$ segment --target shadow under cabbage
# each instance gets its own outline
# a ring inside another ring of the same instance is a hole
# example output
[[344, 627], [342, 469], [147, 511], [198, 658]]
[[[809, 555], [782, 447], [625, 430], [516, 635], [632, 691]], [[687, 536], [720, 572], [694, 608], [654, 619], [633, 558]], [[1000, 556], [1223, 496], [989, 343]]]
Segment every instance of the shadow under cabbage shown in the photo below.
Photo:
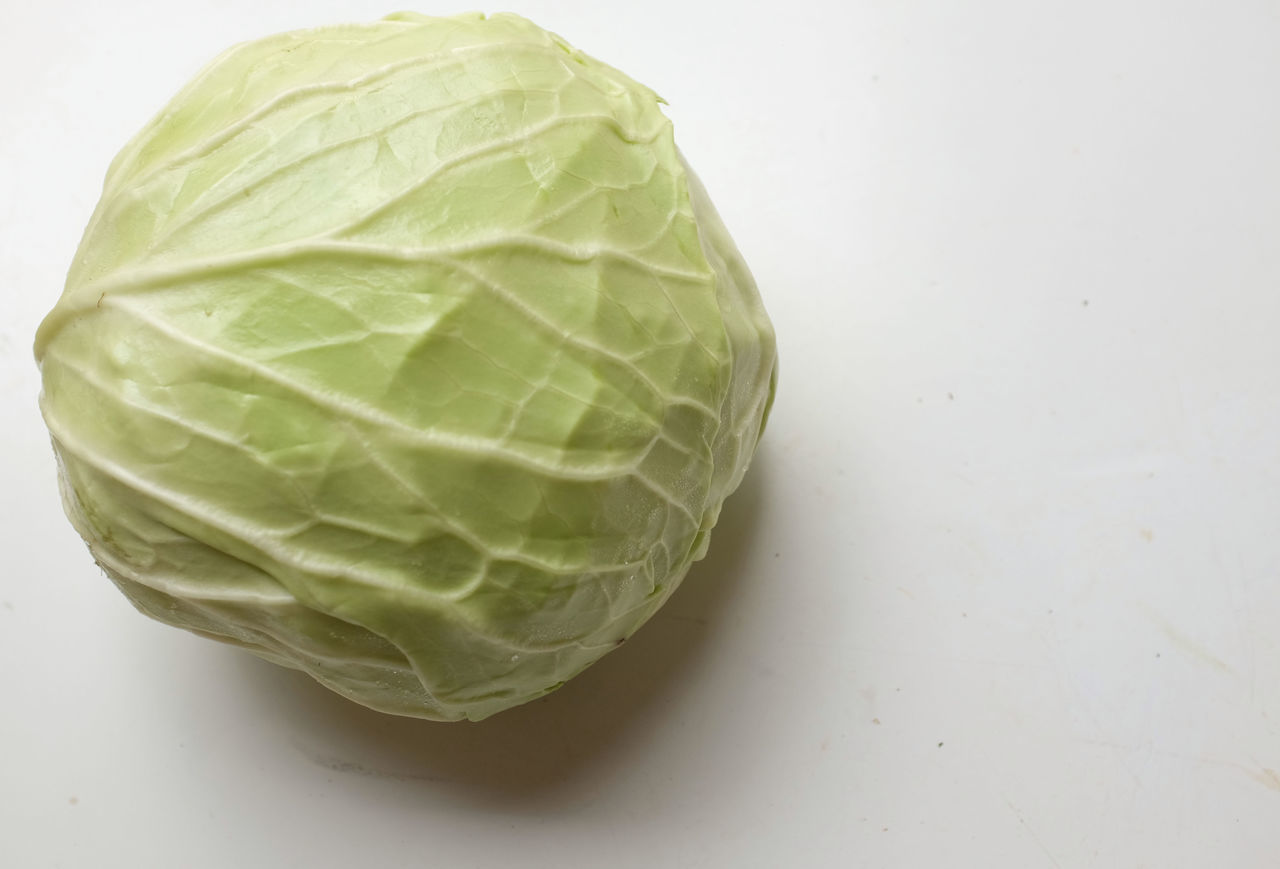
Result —
[[609, 767], [625, 764], [627, 743], [641, 740], [699, 701], [694, 697], [677, 701], [681, 692], [696, 692], [696, 654], [711, 639], [724, 606], [755, 549], [757, 523], [766, 492], [765, 443], [752, 468], [724, 506], [706, 557], [694, 565], [668, 603], [623, 645], [551, 694], [479, 722], [440, 723], [393, 716], [369, 710], [333, 693], [303, 675], [237, 652], [247, 686], [261, 695], [250, 702], [262, 710], [279, 715], [301, 757], [338, 773], [410, 781], [449, 783], [451, 790], [482, 790], [486, 799], [518, 799], [535, 793], [543, 801], [551, 790], [585, 778], [606, 776]]

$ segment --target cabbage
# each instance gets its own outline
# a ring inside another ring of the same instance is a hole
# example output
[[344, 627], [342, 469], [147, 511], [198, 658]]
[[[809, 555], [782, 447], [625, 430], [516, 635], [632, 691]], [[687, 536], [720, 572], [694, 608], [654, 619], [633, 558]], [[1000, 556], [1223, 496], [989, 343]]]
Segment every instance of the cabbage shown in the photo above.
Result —
[[43, 382], [41, 408], [53, 440], [65, 510], [99, 565], [142, 613], [304, 671], [340, 694], [378, 710], [439, 720], [478, 719], [549, 692], [621, 643], [661, 606], [705, 549], [724, 500], [740, 483], [764, 426], [776, 382], [774, 334], [752, 278], [699, 182], [682, 160], [656, 94], [523, 19], [508, 15], [434, 19], [403, 13], [378, 22], [287, 33], [232, 48], [196, 77], [115, 158], [60, 297], [35, 338]]

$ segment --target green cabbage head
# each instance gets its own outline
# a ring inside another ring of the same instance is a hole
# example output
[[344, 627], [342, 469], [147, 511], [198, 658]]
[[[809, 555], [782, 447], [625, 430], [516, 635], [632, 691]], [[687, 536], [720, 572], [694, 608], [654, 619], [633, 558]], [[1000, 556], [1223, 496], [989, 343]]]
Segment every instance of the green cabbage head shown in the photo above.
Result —
[[44, 416], [53, 439], [66, 511], [98, 563], [142, 613], [304, 671], [342, 695], [379, 710], [435, 720], [478, 719], [547, 693], [621, 643], [659, 609], [706, 547], [724, 500], [740, 483], [764, 426], [776, 383], [775, 339], [754, 282], [698, 180], [684, 163], [656, 94], [527, 21], [510, 15], [433, 19], [402, 13], [377, 22], [288, 33], [231, 48], [190, 82], [115, 158], [59, 300], [36, 334]]

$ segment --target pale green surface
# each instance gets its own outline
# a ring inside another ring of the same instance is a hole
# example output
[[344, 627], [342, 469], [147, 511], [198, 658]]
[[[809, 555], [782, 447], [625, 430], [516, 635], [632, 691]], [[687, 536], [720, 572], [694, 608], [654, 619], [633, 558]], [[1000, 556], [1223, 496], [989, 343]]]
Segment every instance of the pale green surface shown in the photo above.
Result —
[[772, 330], [752, 280], [701, 186], [683, 163], [655, 94], [517, 16], [432, 19], [400, 14], [380, 22], [284, 34], [231, 49], [193, 81], [115, 160], [59, 302], [36, 336], [44, 383], [42, 408], [59, 456], [66, 509], [100, 564], [143, 612], [305, 670], [340, 693], [378, 709], [432, 719], [481, 718], [549, 691], [624, 640], [660, 606], [705, 548], [723, 500], [741, 481], [767, 414], [777, 370]]

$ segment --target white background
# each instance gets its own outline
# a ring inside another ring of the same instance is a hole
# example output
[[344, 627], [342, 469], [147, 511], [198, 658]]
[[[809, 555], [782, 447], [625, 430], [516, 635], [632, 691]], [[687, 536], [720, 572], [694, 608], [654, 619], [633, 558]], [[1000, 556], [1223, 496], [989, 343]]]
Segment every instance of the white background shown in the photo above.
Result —
[[[190, 75], [227, 44], [294, 27], [381, 16], [395, 7], [363, 2], [117, 2], [5, 3], [0, 15], [0, 534], [0, 865], [8, 867], [924, 867], [1266, 867], [1280, 864], [1280, 4], [1259, 2], [880, 2], [771, 4], [515, 2], [509, 5], [664, 94], [683, 150], [702, 176], [757, 277], [779, 333], [783, 380], [758, 462], [682, 591], [634, 640], [550, 698], [472, 726], [386, 718], [336, 698], [303, 677], [142, 618], [100, 574], [60, 512], [51, 450], [37, 411], [32, 331], [54, 300], [111, 156]], [[420, 12], [466, 9], [422, 2]]]

